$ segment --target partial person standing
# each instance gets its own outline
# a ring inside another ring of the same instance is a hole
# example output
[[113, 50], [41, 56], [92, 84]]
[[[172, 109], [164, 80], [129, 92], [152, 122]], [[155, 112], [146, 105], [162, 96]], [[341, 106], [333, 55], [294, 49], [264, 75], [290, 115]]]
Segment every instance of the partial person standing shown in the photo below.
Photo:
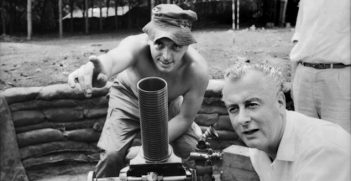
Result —
[[350, 132], [351, 113], [351, 93], [350, 84], [351, 80], [350, 37], [350, 0], [340, 0], [336, 1], [324, 0], [300, 0], [299, 9], [295, 31], [292, 40], [295, 44], [290, 53], [290, 58], [292, 62], [292, 92], [295, 110], [306, 115], [334, 122], [340, 125], [346, 130]]

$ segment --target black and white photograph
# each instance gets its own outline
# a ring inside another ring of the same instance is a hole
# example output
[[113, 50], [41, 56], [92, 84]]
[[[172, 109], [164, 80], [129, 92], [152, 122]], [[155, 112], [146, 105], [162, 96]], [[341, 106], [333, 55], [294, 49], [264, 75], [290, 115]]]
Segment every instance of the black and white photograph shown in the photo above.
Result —
[[351, 174], [351, 0], [108, 0], [0, 0], [0, 181], [351, 181]]

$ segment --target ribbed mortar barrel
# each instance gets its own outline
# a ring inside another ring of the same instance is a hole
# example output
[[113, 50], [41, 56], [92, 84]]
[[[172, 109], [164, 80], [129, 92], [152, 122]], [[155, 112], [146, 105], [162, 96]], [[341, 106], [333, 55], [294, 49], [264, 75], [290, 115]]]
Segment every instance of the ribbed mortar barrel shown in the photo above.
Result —
[[168, 135], [168, 101], [167, 82], [161, 78], [155, 77], [148, 77], [140, 80], [137, 85], [139, 96], [139, 102], [141, 125], [141, 135], [144, 158], [148, 161], [156, 162], [165, 160], [169, 158], [169, 153], [168, 146], [169, 142]]

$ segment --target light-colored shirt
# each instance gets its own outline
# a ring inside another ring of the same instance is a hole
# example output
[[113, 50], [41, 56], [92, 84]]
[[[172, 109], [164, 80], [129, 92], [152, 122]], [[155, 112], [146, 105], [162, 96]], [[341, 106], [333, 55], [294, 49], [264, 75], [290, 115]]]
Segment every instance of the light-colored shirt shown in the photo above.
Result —
[[350, 64], [351, 60], [350, 59], [350, 24], [351, 20], [350, 11], [350, 0], [339, 0], [335, 1], [331, 0], [300, 0], [299, 9], [295, 30], [292, 40], [296, 40], [298, 41], [290, 52], [290, 59], [293, 61], [299, 61], [301, 60], [305, 62], [316, 63], [339, 63]]
[[350, 134], [336, 124], [318, 119], [308, 117], [300, 113], [287, 111], [287, 120], [285, 130], [277, 152], [276, 159], [272, 162], [266, 153], [257, 149], [251, 148], [249, 152], [251, 161], [255, 170], [259, 176], [261, 181], [350, 181], [350, 140]]

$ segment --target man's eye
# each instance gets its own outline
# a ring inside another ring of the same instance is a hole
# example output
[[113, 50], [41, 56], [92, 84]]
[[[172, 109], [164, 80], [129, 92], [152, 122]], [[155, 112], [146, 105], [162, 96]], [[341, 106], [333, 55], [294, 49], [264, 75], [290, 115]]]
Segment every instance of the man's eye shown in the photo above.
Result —
[[163, 44], [159, 42], [156, 41], [154, 44], [155, 48], [158, 49], [162, 49], [163, 48]]
[[181, 50], [183, 46], [178, 45], [174, 45], [173, 48], [176, 52], [177, 51]]
[[237, 112], [238, 112], [238, 108], [236, 107], [229, 107], [227, 108], [228, 112], [233, 114]]
[[249, 103], [245, 106], [252, 109], [258, 107], [258, 104], [256, 103]]

